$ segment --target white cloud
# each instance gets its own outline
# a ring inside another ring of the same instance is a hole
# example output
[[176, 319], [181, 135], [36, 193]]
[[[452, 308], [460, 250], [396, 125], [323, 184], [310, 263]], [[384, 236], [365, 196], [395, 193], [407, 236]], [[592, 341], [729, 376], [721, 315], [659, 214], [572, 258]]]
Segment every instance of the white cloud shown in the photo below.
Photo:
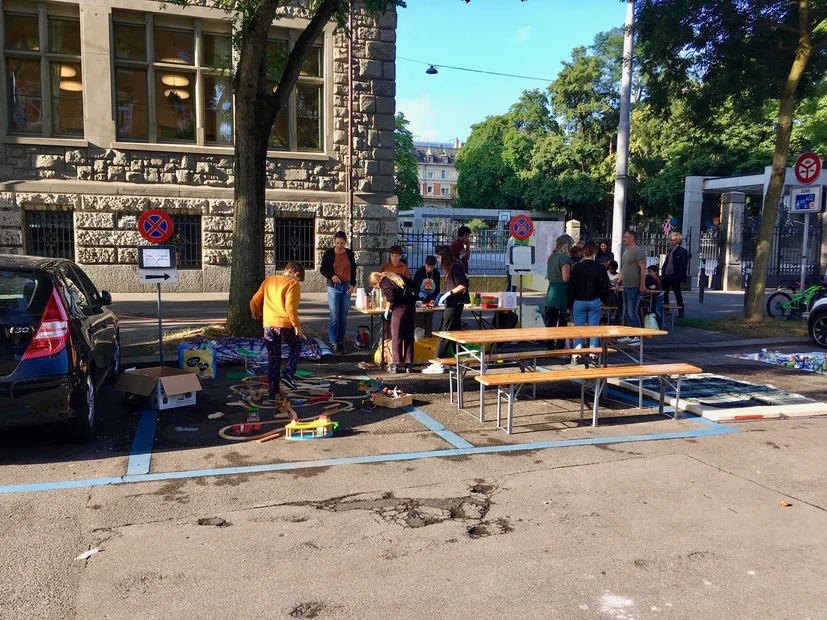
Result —
[[525, 26], [516, 31], [512, 37], [511, 42], [515, 45], [520, 45], [525, 43], [532, 38], [531, 27]]
[[410, 123], [409, 127], [416, 141], [436, 141], [438, 132], [434, 127], [434, 123], [438, 116], [438, 112], [431, 100], [431, 96], [427, 94], [415, 99], [404, 99], [400, 98], [396, 100], [396, 107], [398, 112], [402, 112], [406, 118]]

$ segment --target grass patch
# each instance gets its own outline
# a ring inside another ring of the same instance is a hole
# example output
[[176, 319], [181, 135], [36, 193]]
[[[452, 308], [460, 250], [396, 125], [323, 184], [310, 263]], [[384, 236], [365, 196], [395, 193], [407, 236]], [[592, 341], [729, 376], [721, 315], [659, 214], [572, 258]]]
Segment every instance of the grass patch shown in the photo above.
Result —
[[676, 319], [676, 325], [731, 334], [744, 338], [767, 338], [792, 336], [797, 337], [807, 337], [808, 333], [805, 320], [783, 320], [768, 318], [764, 318], [756, 320], [749, 320], [744, 317], [734, 316], [725, 318], [709, 319]]
[[[164, 352], [177, 354], [179, 345], [188, 342], [205, 339], [212, 339], [228, 337], [229, 334], [223, 325], [210, 325], [202, 327], [194, 327], [165, 330], [164, 337]], [[155, 354], [158, 349], [157, 336], [151, 339], [137, 342], [130, 345], [130, 349], [138, 349], [149, 355]]]

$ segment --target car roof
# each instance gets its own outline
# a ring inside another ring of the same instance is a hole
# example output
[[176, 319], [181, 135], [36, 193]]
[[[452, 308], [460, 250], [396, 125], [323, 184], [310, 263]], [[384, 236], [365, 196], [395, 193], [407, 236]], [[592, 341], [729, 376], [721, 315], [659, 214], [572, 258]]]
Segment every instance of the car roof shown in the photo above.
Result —
[[28, 255], [0, 254], [0, 268], [7, 267], [13, 268], [36, 269], [47, 271], [52, 271], [60, 263], [65, 262], [64, 259], [45, 257], [32, 256]]

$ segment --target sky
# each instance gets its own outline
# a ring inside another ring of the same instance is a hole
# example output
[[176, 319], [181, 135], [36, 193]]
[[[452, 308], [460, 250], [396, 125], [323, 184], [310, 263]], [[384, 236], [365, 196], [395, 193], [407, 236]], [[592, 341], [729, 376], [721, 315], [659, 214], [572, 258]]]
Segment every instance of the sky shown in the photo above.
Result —
[[[561, 62], [569, 59], [573, 47], [590, 45], [596, 33], [623, 26], [627, 3], [613, 0], [472, 0], [469, 4], [462, 0], [407, 0], [408, 7], [398, 9], [397, 47], [397, 112], [404, 112], [416, 141], [452, 142], [456, 136], [463, 143], [471, 132], [471, 125], [491, 116], [505, 113], [523, 91], [535, 88], [545, 89], [561, 69]], [[430, 63], [543, 78], [539, 81], [479, 74], [440, 68], [438, 75], [426, 75], [427, 65], [408, 61], [404, 57]]]

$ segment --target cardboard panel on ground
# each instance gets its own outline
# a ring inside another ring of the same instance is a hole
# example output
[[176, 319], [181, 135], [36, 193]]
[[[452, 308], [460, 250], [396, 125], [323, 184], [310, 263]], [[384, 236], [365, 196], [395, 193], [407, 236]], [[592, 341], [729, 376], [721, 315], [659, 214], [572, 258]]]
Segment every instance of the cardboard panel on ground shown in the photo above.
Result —
[[196, 404], [196, 393], [202, 390], [201, 383], [197, 375], [178, 369], [166, 367], [153, 367], [144, 369], [131, 369], [124, 372], [116, 386], [116, 390], [146, 398], [143, 406], [162, 411]]
[[[710, 420], [723, 422], [732, 421], [827, 416], [827, 404], [796, 394], [783, 391], [771, 385], [761, 385], [714, 374], [705, 373], [687, 376], [681, 384], [681, 410], [686, 410]], [[643, 391], [649, 398], [658, 398], [658, 380], [654, 378], [643, 380]], [[638, 381], [608, 380], [613, 384], [636, 393], [638, 389]], [[675, 405], [675, 390], [668, 387], [666, 400], [671, 407]]]

